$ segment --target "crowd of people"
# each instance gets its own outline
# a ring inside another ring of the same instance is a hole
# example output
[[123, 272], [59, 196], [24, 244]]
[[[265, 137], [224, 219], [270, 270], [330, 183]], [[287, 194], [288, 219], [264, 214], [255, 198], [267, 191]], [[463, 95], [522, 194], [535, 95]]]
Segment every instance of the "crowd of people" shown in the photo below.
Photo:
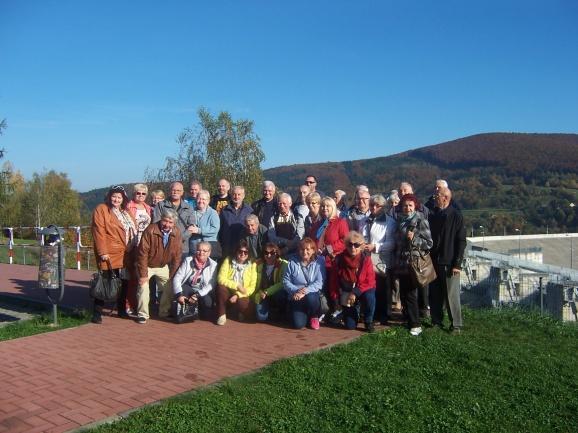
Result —
[[[146, 184], [135, 184], [130, 199], [122, 185], [110, 188], [103, 203], [94, 210], [92, 222], [95, 255], [100, 270], [106, 275], [119, 277], [123, 282], [116, 304], [118, 315], [145, 325], [152, 315], [169, 319], [179, 305], [197, 306], [200, 318], [224, 327], [229, 319], [251, 322], [288, 322], [294, 328], [319, 329], [320, 324], [356, 329], [361, 321], [368, 332], [374, 331], [376, 322], [388, 326], [396, 310], [402, 314], [411, 335], [421, 335], [423, 318], [431, 317], [431, 325], [443, 327], [444, 309], [448, 314], [450, 331], [460, 332], [462, 321], [460, 298], [460, 275], [466, 239], [462, 214], [445, 180], [436, 180], [432, 196], [422, 205], [409, 183], [405, 182], [387, 194], [371, 194], [366, 185], [357, 186], [350, 205], [344, 190], [336, 190], [330, 197], [317, 189], [317, 178], [309, 174], [294, 199], [285, 192], [277, 193], [275, 183], [263, 181], [262, 198], [251, 204], [246, 203], [244, 186], [232, 186], [225, 178], [218, 181], [216, 194], [212, 195], [197, 180], [190, 184], [188, 199], [182, 182], [173, 182], [166, 197], [162, 190], [149, 191]], [[420, 284], [413, 274], [412, 261], [429, 254], [437, 276], [430, 284]], [[101, 324], [104, 302], [95, 298], [92, 322]]]

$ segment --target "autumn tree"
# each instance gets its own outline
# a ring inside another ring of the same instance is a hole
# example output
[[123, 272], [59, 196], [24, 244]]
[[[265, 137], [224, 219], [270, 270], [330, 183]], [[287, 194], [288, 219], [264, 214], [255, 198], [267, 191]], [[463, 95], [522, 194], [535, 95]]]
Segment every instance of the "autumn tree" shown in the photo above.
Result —
[[166, 158], [165, 167], [157, 171], [146, 170], [145, 178], [152, 183], [161, 183], [179, 180], [187, 186], [194, 179], [200, 180], [205, 187], [212, 191], [220, 178], [227, 178], [233, 185], [244, 185], [248, 201], [258, 197], [261, 191], [262, 173], [261, 164], [264, 159], [259, 137], [255, 134], [253, 121], [244, 119], [234, 120], [228, 112], [222, 112], [215, 116], [211, 115], [206, 109], [202, 108], [198, 112], [199, 122], [195, 127], [187, 128], [178, 135], [177, 140], [179, 147], [178, 156]]
[[46, 226], [50, 224], [55, 224], [61, 226], [79, 225], [80, 221], [80, 216], [81, 202], [78, 193], [71, 188], [71, 183], [65, 173], [57, 173], [52, 170], [41, 174], [34, 173], [32, 179], [26, 183], [25, 190], [23, 194], [22, 207], [22, 221], [24, 226]]

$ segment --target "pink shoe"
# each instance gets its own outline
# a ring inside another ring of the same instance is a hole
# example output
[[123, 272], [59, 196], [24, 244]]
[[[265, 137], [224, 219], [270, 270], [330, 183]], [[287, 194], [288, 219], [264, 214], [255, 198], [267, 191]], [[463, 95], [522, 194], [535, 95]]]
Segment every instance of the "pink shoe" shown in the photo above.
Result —
[[319, 319], [316, 317], [314, 317], [310, 319], [310, 328], [313, 330], [319, 330], [320, 326]]

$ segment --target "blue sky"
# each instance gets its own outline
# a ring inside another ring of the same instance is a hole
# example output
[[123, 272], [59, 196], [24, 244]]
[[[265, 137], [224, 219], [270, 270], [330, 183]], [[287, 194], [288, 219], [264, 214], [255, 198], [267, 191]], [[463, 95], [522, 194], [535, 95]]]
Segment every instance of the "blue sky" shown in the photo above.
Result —
[[265, 168], [298, 163], [349, 160], [386, 155], [483, 132], [578, 132], [578, 4], [575, 0], [383, 1], [186, 1], [0, 0], [0, 115], [9, 125], [0, 139], [8, 160], [26, 177], [50, 169], [67, 173], [75, 189], [83, 191], [116, 183], [140, 181], [147, 167], [162, 167], [165, 157], [177, 154], [176, 135], [197, 122], [197, 109], [202, 106], [215, 113], [226, 109], [235, 118], [252, 119], [266, 157]]

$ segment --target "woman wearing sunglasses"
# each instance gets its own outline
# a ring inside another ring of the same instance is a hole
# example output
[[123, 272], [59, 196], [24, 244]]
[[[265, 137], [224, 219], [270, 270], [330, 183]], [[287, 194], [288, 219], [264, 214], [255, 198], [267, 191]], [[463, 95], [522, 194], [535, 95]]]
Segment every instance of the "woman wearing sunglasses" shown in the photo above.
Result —
[[263, 257], [256, 261], [257, 267], [257, 289], [254, 296], [254, 301], [256, 305], [256, 317], [258, 321], [262, 322], [266, 321], [270, 318], [276, 320], [283, 319], [285, 315], [286, 301], [286, 294], [283, 289], [282, 277], [287, 267], [287, 261], [280, 257], [281, 252], [277, 245], [269, 242], [265, 244], [263, 251]]
[[256, 264], [249, 259], [249, 248], [248, 244], [245, 240], [241, 240], [238, 245], [233, 255], [226, 257], [222, 264], [218, 274], [217, 299], [217, 325], [225, 325], [227, 318], [227, 306], [231, 310], [236, 310], [239, 321], [248, 320], [251, 316], [252, 311], [251, 297], [255, 291], [257, 280], [257, 271]]
[[355, 231], [350, 231], [345, 238], [346, 251], [338, 256], [335, 262], [335, 267], [330, 276], [329, 284], [332, 292], [339, 294], [339, 300], [342, 310], [342, 317], [346, 329], [356, 329], [359, 318], [359, 309], [363, 312], [365, 328], [369, 333], [374, 331], [373, 319], [375, 310], [375, 294], [376, 280], [371, 257], [363, 253], [365, 244], [363, 236]]
[[[137, 246], [144, 231], [151, 222], [152, 216], [152, 208], [146, 202], [148, 191], [147, 185], [140, 183], [133, 185], [133, 198], [128, 202], [127, 209], [130, 214], [135, 221], [137, 232]], [[138, 279], [136, 273], [136, 248], [130, 260], [131, 263], [129, 268], [130, 278], [127, 291], [127, 297], [126, 310], [118, 313], [122, 316], [128, 316], [136, 313], [137, 309], [137, 297]]]

